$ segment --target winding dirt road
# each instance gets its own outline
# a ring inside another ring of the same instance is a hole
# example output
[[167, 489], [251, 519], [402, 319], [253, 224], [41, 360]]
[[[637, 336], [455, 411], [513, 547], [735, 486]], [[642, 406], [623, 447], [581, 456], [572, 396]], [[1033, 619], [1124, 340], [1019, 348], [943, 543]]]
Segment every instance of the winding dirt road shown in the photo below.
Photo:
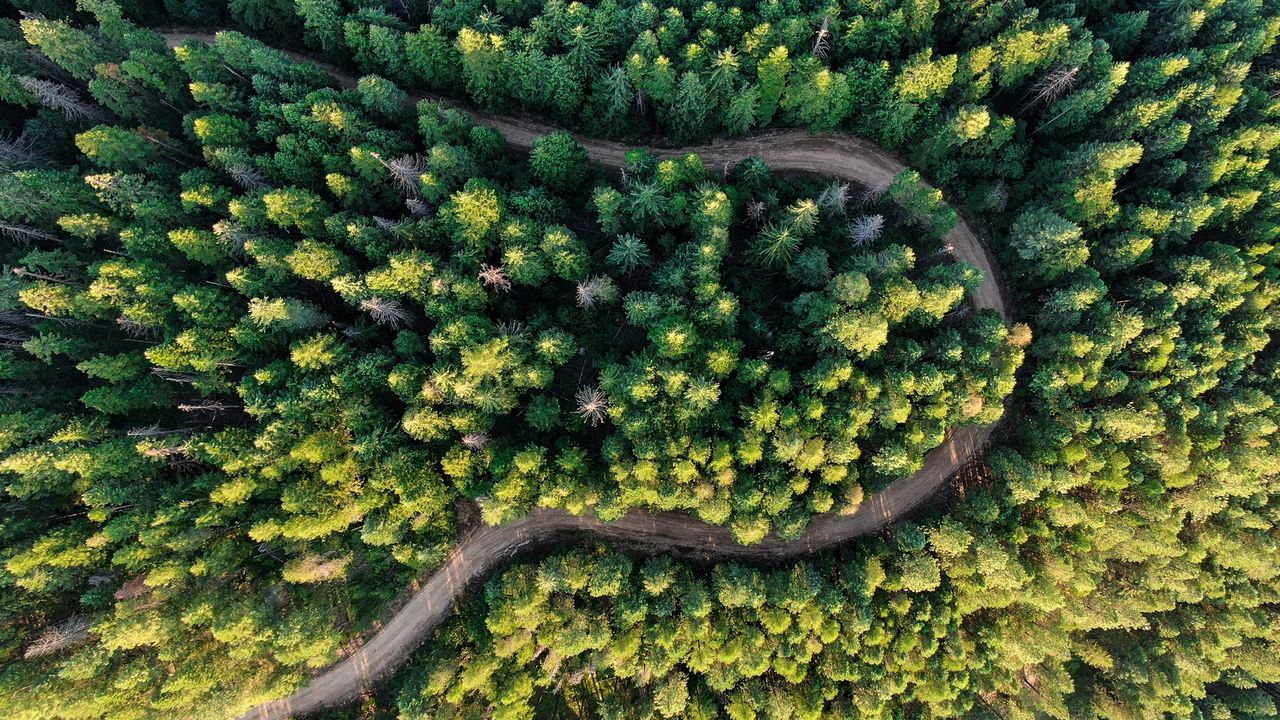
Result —
[[[850, 515], [828, 514], [816, 517], [801, 538], [785, 542], [773, 536], [750, 546], [737, 545], [727, 528], [707, 524], [690, 515], [671, 512], [656, 513], [634, 510], [616, 522], [604, 523], [591, 516], [575, 516], [559, 510], [536, 509], [525, 518], [499, 526], [483, 526], [466, 536], [409, 602], [358, 650], [313, 678], [309, 684], [288, 697], [255, 707], [244, 716], [244, 720], [278, 720], [346, 703], [400, 666], [436, 626], [452, 613], [454, 600], [475, 580], [511, 558], [518, 550], [551, 542], [567, 531], [581, 532], [600, 539], [629, 542], [705, 559], [772, 561], [800, 558], [883, 528], [933, 495], [940, 485], [984, 447], [993, 427], [961, 427], [949, 432], [947, 441], [927, 454], [922, 469], [913, 476], [895, 481]], [[813, 135], [799, 131], [781, 131], [749, 138], [676, 149], [646, 148], [662, 158], [697, 153], [710, 168], [759, 156], [774, 170], [810, 173], [839, 178], [870, 187], [885, 186], [906, 167], [899, 158], [871, 143], [848, 135]], [[970, 297], [977, 309], [993, 309], [1008, 321], [1008, 301], [1002, 290], [995, 261], [963, 218], [943, 239], [954, 247], [954, 256], [982, 271], [984, 279]], [[527, 150], [536, 138], [561, 128], [509, 117], [481, 113], [446, 98], [420, 94], [414, 98], [436, 100], [468, 112], [477, 122], [495, 128], [514, 149]], [[622, 168], [625, 152], [633, 146], [576, 135], [595, 163], [612, 168]], [[287, 55], [320, 66], [346, 87], [354, 87], [357, 77], [294, 52]], [[213, 33], [176, 31], [163, 34], [172, 48], [189, 39], [213, 43]]]

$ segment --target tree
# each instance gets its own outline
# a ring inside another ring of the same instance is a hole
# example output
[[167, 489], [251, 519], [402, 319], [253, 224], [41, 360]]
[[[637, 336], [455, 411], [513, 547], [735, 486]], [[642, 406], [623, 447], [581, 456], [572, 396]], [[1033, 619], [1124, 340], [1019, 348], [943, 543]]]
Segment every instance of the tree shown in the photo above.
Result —
[[49, 20], [37, 17], [22, 19], [20, 23], [25, 40], [77, 80], [88, 81], [93, 75], [94, 66], [106, 59], [102, 47], [93, 41], [90, 35], [59, 20]]
[[621, 68], [613, 68], [600, 76], [593, 85], [593, 104], [598, 126], [607, 132], [617, 132], [626, 126], [637, 100], [636, 92], [625, 70]]
[[312, 44], [320, 47], [327, 55], [336, 56], [343, 47], [343, 37], [341, 8], [337, 0], [295, 0], [295, 10], [303, 21], [307, 40]]
[[[283, 693], [305, 668], [325, 665], [407, 577], [441, 570], [472, 499], [491, 525], [557, 509], [613, 521], [637, 507], [696, 516], [744, 542], [801, 551], [858, 521], [810, 523], [818, 513], [856, 513], [865, 497], [930, 462], [959, 470], [964, 493], [848, 547], [767, 568], [630, 558], [594, 547], [509, 562], [396, 680], [396, 710], [406, 718], [669, 715], [693, 718], [1026, 717], [1266, 716], [1277, 667], [1274, 619], [1277, 427], [1275, 188], [1274, 15], [1266, 4], [1161, 2], [1137, 12], [933, 4], [802, 11], [788, 4], [526, 3], [304, 3], [332, 32], [327, 52], [395, 80], [466, 90], [468, 62], [502, 113], [513, 103], [603, 136], [748, 131], [761, 120], [851, 129], [918, 167], [860, 198], [838, 178], [773, 177], [761, 158], [730, 168], [633, 151], [592, 194], [592, 207], [520, 158], [461, 111], [423, 104], [414, 134], [391, 85], [374, 78], [347, 89], [326, 72], [234, 32], [173, 49], [109, 0], [30, 0], [23, 25], [0, 21], [0, 94], [12, 107], [0, 149], [0, 479], [0, 629], [8, 655], [0, 686], [10, 716], [23, 717], [200, 717]], [[986, 228], [1019, 325], [989, 307], [993, 282], [962, 262]], [[215, 24], [224, 4], [171, 0], [143, 15], [156, 24]], [[1018, 417], [987, 433], [1016, 388]], [[266, 7], [236, 1], [227, 8], [247, 23]], [[813, 140], [866, 159], [853, 142]], [[963, 228], [942, 196], [973, 213]], [[463, 60], [463, 27], [481, 39]]]
[[760, 92], [757, 86], [752, 85], [733, 95], [729, 100], [724, 120], [724, 124], [729, 133], [737, 135], [744, 134], [757, 125], [760, 101]]
[[1008, 30], [992, 43], [997, 50], [993, 65], [997, 73], [1000, 85], [1005, 88], [1016, 88], [1030, 75], [1051, 63], [1065, 46], [1069, 36], [1069, 28], [1061, 22], [1046, 21]]
[[363, 103], [368, 110], [389, 117], [395, 117], [402, 111], [408, 100], [407, 94], [393, 83], [376, 75], [369, 75], [361, 78], [358, 83], [357, 88]]
[[454, 44], [460, 58], [462, 74], [468, 94], [486, 108], [496, 109], [505, 92], [503, 76], [506, 55], [503, 39], [498, 35], [480, 33], [469, 28], [465, 28], [460, 31]]
[[607, 259], [608, 263], [622, 273], [628, 273], [638, 268], [649, 264], [651, 255], [649, 249], [643, 241], [634, 235], [628, 234], [618, 237], [613, 244]]
[[266, 193], [262, 197], [266, 218], [283, 228], [296, 228], [306, 234], [317, 234], [323, 225], [323, 218], [329, 214], [328, 208], [321, 198], [313, 193], [299, 188], [284, 188]]
[[458, 237], [468, 245], [477, 248], [484, 247], [502, 216], [502, 207], [497, 193], [490, 187], [476, 183], [468, 183], [467, 188], [452, 195], [448, 206], [450, 216], [455, 224]]
[[159, 152], [157, 145], [150, 142], [142, 133], [122, 129], [112, 126], [101, 125], [75, 136], [77, 148], [88, 157], [105, 167], [126, 171], [135, 171], [146, 167], [157, 159]]
[[689, 703], [689, 694], [687, 686], [687, 679], [683, 673], [676, 672], [668, 675], [654, 694], [654, 705], [659, 714], [667, 718], [683, 717]]
[[1035, 264], [1036, 271], [1048, 280], [1084, 266], [1089, 257], [1089, 250], [1084, 241], [1080, 227], [1042, 206], [1033, 206], [1020, 213], [1010, 229], [1010, 240], [1019, 257]]
[[444, 34], [434, 25], [427, 24], [420, 27], [418, 31], [405, 34], [405, 52], [408, 65], [416, 84], [432, 90], [447, 90], [456, 87], [455, 75], [449, 69], [456, 67], [460, 61]]
[[555, 192], [570, 193], [579, 189], [591, 174], [590, 161], [584, 148], [567, 132], [556, 132], [539, 138], [534, 141], [530, 153], [530, 167], [537, 180]]
[[827, 132], [835, 129], [850, 112], [850, 92], [845, 76], [825, 68], [818, 68], [815, 63], [806, 63], [796, 70], [781, 105], [788, 111], [791, 118], [815, 132]]
[[903, 66], [894, 82], [894, 91], [900, 100], [918, 105], [935, 104], [952, 84], [958, 63], [957, 57], [950, 55], [934, 59], [932, 49], [927, 49], [911, 56]]
[[394, 82], [405, 84], [412, 82], [412, 74], [408, 66], [408, 57], [406, 45], [406, 34], [399, 29], [378, 24], [369, 25], [368, 35], [371, 55], [379, 64], [379, 68], [384, 68]]
[[692, 140], [702, 136], [709, 118], [716, 109], [709, 98], [706, 86], [699, 73], [687, 72], [682, 75], [678, 84], [671, 122], [674, 137], [679, 140]]
[[322, 310], [311, 303], [293, 298], [253, 298], [249, 304], [249, 316], [255, 324], [264, 328], [280, 328], [290, 331], [301, 331], [315, 328], [325, 323], [327, 319]]
[[759, 81], [760, 104], [758, 112], [759, 124], [763, 126], [770, 123], [784, 94], [788, 74], [791, 69], [791, 63], [786, 46], [777, 46], [759, 62], [757, 70]]
[[229, 0], [228, 9], [233, 19], [238, 23], [256, 31], [266, 31], [278, 35], [283, 35], [295, 29], [297, 21], [290, 17], [292, 7], [284, 0]]

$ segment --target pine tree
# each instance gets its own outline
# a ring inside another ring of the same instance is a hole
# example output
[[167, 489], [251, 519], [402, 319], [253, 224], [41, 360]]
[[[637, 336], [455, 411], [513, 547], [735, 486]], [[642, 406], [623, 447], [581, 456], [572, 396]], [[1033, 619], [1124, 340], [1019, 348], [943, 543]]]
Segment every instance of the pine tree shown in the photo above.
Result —
[[760, 126], [767, 125], [771, 122], [783, 96], [791, 66], [786, 47], [780, 46], [774, 48], [767, 56], [759, 62], [757, 71], [759, 80], [760, 103], [758, 113]]
[[343, 36], [341, 6], [334, 0], [295, 0], [295, 10], [303, 22], [307, 39], [312, 44], [321, 48], [326, 54], [336, 57], [343, 47]]

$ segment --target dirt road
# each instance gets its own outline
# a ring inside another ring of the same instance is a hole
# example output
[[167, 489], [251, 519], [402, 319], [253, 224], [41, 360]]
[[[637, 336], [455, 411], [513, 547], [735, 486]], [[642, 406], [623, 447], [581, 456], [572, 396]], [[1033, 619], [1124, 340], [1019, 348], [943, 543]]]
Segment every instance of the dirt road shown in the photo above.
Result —
[[691, 516], [673, 512], [653, 513], [635, 510], [613, 523], [603, 523], [592, 517], [573, 516], [563, 511], [537, 509], [521, 520], [495, 527], [484, 525], [466, 537], [422, 588], [358, 651], [314, 677], [309, 684], [287, 697], [252, 708], [241, 720], [279, 720], [347, 703], [398, 668], [438, 625], [452, 613], [454, 601], [467, 590], [470, 583], [507, 561], [520, 549], [551, 542], [567, 531], [580, 531], [596, 538], [632, 542], [689, 556], [726, 560], [782, 560], [800, 558], [884, 527], [931, 496], [940, 485], [985, 443], [991, 428], [960, 428], [951, 433], [948, 441], [928, 454], [922, 471], [894, 483], [865, 502], [854, 515], [829, 515], [817, 516], [804, 535], [788, 543], [771, 536], [756, 545], [738, 545], [726, 528], [706, 524]]
[[[345, 703], [401, 665], [435, 627], [452, 612], [453, 603], [472, 581], [502, 564], [522, 548], [548, 543], [566, 531], [578, 531], [600, 539], [625, 541], [712, 560], [782, 560], [799, 558], [883, 528], [927, 499], [987, 442], [993, 427], [961, 427], [950, 432], [946, 441], [926, 455], [923, 469], [868, 498], [853, 515], [818, 515], [801, 538], [786, 542], [772, 536], [748, 547], [736, 543], [726, 528], [709, 525], [688, 514], [633, 511], [611, 524], [554, 510], [538, 509], [519, 521], [495, 527], [483, 526], [464, 538], [439, 569], [399, 612], [356, 652], [322, 672], [291, 696], [258, 706], [244, 716], [245, 720], [278, 720]], [[846, 180], [869, 187], [885, 186], [906, 167], [898, 157], [864, 140], [845, 135], [813, 135], [800, 131], [781, 131], [743, 139], [685, 148], [647, 148], [663, 158], [697, 152], [709, 167], [719, 167], [759, 155], [775, 170], [812, 173]], [[970, 298], [978, 309], [994, 309], [1008, 321], [1007, 300], [997, 279], [998, 266], [963, 218], [943, 239], [954, 247], [954, 256], [982, 271], [983, 281]], [[458, 107], [497, 131], [516, 149], [527, 150], [536, 138], [560, 128], [524, 120], [481, 113], [444, 98], [419, 95]], [[592, 159], [604, 167], [621, 168], [629, 146], [577, 135]], [[164, 34], [171, 48], [188, 39], [213, 42], [212, 33], [172, 32]], [[354, 86], [357, 77], [333, 67], [317, 63], [345, 86]], [[311, 61], [308, 57], [289, 52], [296, 60]]]

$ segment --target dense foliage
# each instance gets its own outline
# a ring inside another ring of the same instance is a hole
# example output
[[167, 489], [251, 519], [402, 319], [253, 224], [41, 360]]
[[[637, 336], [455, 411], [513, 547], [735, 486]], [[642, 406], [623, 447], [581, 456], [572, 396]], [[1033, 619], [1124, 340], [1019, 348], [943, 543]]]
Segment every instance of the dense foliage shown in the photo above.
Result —
[[[828, 3], [807, 14], [797, 5], [766, 3], [737, 29], [721, 31], [720, 18], [747, 18], [751, 10], [718, 3], [665, 9], [641, 2], [618, 11], [647, 28], [624, 53], [602, 52], [603, 71], [585, 106], [608, 107], [608, 98], [627, 100], [616, 112], [582, 113], [589, 128], [628, 133], [659, 127], [679, 138], [776, 123], [848, 128], [904, 153], [993, 227], [1006, 271], [1034, 332], [1015, 435], [989, 457], [990, 486], [970, 487], [954, 512], [931, 519], [924, 535], [899, 527], [892, 543], [858, 547], [833, 565], [816, 564], [818, 584], [802, 569], [754, 578], [720, 570], [651, 594], [646, 575], [615, 560], [555, 559], [492, 582], [475, 619], [442, 634], [441, 643], [477, 652], [456, 676], [429, 657], [400, 702], [406, 717], [505, 711], [615, 716], [765, 717], [832, 716], [1272, 717], [1276, 714], [1277, 646], [1276, 367], [1272, 319], [1276, 285], [1277, 179], [1269, 163], [1280, 140], [1274, 43], [1280, 24], [1274, 3], [1099, 3], [1078, 4]], [[487, 79], [494, 92], [520, 98], [515, 68], [537, 67], [537, 39], [558, 32], [631, 42], [594, 24], [620, 6], [546, 4], [521, 28], [450, 28], [437, 14], [432, 22], [455, 37], [468, 92], [484, 103], [485, 62], [506, 68]], [[787, 594], [816, 588], [840, 629], [825, 625]], [[580, 618], [601, 616], [610, 624], [583, 629]], [[769, 588], [743, 603], [742, 587]], [[490, 37], [488, 54], [472, 41]]]
[[[104, 1], [16, 0], [37, 15], [0, 25], [4, 253], [0, 478], [9, 502], [0, 525], [0, 696], [15, 717], [221, 717], [287, 691], [372, 618], [410, 574], [434, 567], [454, 540], [454, 500], [477, 497], [486, 520], [499, 523], [538, 503], [611, 516], [632, 505], [687, 509], [748, 539], [798, 532], [813, 512], [854, 507], [861, 493], [911, 469], [950, 425], [995, 420], [1028, 340], [1009, 433], [954, 504], [878, 539], [789, 568], [701, 567], [599, 551], [561, 553], [505, 571], [422, 651], [392, 712], [407, 717], [858, 717], [1257, 718], [1277, 715], [1280, 370], [1275, 353], [1277, 174], [1280, 9], [1272, 2], [750, 3], [356, 2], [333, 0], [125, 3], [134, 22], [223, 24], [293, 42], [372, 75], [343, 92], [324, 74], [234, 34], [171, 51]], [[623, 177], [600, 184], [568, 136], [543, 138], [525, 163], [508, 159], [496, 134], [430, 104], [404, 109], [411, 89], [451, 93], [491, 110], [536, 112], [602, 135], [685, 141], [782, 125], [850, 131], [898, 151], [988, 228], [1029, 332], [962, 308], [975, 275], [938, 252], [947, 213], [919, 216], [849, 188], [771, 178], [759, 163], [708, 171], [694, 158], [659, 163], [636, 154]]]
[[[658, 162], [636, 153], [620, 186], [595, 185], [584, 151], [564, 133], [538, 140], [526, 165], [508, 159], [498, 134], [431, 104], [408, 108], [403, 91], [375, 77], [348, 91], [242, 36], [222, 35], [216, 48], [189, 42], [170, 55], [158, 36], [133, 26], [102, 4], [96, 33], [44, 18], [8, 25], [3, 99], [26, 112], [1, 185], [10, 270], [4, 284], [4, 479], [15, 509], [4, 525], [5, 649], [5, 691], [17, 716], [126, 716], [143, 697], [148, 714], [223, 715], [298, 681], [300, 670], [325, 665], [408, 574], [435, 566], [452, 543], [454, 500], [477, 498], [485, 521], [500, 524], [538, 504], [613, 517], [632, 505], [689, 509], [753, 542], [772, 530], [794, 536], [814, 512], [857, 509], [863, 486], [911, 473], [950, 425], [997, 420], [1023, 351], [998, 317], [961, 306], [978, 274], [950, 258], [937, 240], [955, 218], [940, 208], [898, 209], [892, 198], [913, 194], [915, 176], [854, 202], [847, 186], [775, 181], [759, 160], [718, 178], [695, 157]], [[54, 63], [22, 51], [29, 42]]]
[[[408, 672], [396, 706], [402, 720], [490, 717], [713, 718], [752, 719], [898, 717], [908, 708], [912, 717], [1033, 717], [1032, 709], [1056, 717], [1144, 718], [1168, 715], [1208, 718], [1274, 718], [1274, 699], [1237, 676], [1205, 698], [1197, 685], [1215, 678], [1204, 660], [1236, 653], [1235, 663], [1266, 676], [1275, 671], [1264, 629], [1251, 625], [1248, 605], [1203, 613], [1184, 609], [1162, 616], [1175, 627], [1191, 624], [1194, 634], [1170, 633], [1160, 641], [1139, 645], [1116, 617], [1102, 619], [1110, 628], [1068, 641], [995, 616], [1014, 601], [1043, 613], [1067, 609], [1049, 579], [1037, 580], [993, 538], [977, 538], [966, 528], [997, 509], [985, 496], [972, 508], [925, 531], [910, 522], [896, 527], [892, 544], [878, 540], [847, 554], [765, 571], [733, 564], [691, 569], [664, 557], [636, 560], [605, 550], [556, 554], [536, 564], [516, 566], [489, 583], [483, 596]], [[1069, 670], [1026, 662], [1067, 649], [1076, 655]], [[1056, 696], [1073, 675], [1084, 681], [1074, 696]], [[1076, 609], [1096, 623], [1106, 609], [1087, 604]], [[1176, 678], [1180, 683], [1148, 684], [1154, 678]]]

